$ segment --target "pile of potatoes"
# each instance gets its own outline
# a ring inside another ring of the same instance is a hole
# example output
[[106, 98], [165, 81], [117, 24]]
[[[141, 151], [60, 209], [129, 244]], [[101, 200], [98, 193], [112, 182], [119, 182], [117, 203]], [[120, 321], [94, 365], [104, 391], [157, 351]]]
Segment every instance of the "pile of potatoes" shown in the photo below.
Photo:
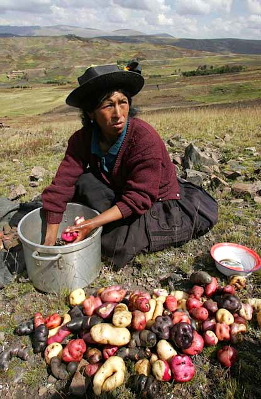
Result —
[[191, 288], [187, 291], [168, 291], [162, 288], [154, 289], [152, 293], [137, 290], [130, 292], [118, 285], [102, 288], [88, 297], [80, 287], [69, 294], [70, 311], [61, 317], [57, 312], [45, 318], [40, 313], [36, 313], [33, 320], [23, 323], [17, 327], [16, 333], [20, 335], [33, 334], [33, 346], [36, 353], [42, 352], [52, 374], [58, 379], [69, 379], [73, 376], [83, 359], [85, 359], [84, 375], [91, 380], [94, 393], [98, 395], [115, 389], [126, 381], [126, 368], [125, 361], [129, 359], [136, 363], [134, 367], [136, 375], [132, 377], [130, 385], [133, 391], [139, 393], [139, 397], [154, 398], [158, 392], [160, 381], [186, 382], [192, 379], [196, 372], [192, 357], [202, 352], [204, 346], [216, 345], [219, 341], [224, 344], [217, 352], [217, 358], [224, 367], [231, 367], [237, 359], [238, 355], [234, 345], [242, 341], [247, 330], [247, 324], [255, 314], [259, 325], [261, 325], [261, 299], [250, 299], [242, 303], [236, 293], [246, 286], [246, 277], [232, 276], [227, 285], [221, 286], [216, 278], [203, 271], [198, 271], [190, 275]]

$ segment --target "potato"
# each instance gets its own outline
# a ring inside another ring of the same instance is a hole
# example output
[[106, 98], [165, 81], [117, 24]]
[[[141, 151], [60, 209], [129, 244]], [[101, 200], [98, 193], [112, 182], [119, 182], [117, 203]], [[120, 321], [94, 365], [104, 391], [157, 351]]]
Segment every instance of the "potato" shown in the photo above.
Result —
[[176, 351], [170, 343], [166, 340], [162, 339], [163, 340], [158, 341], [156, 348], [157, 354], [159, 359], [169, 361], [172, 357], [177, 355], [177, 353]]
[[126, 370], [126, 367], [123, 359], [118, 356], [112, 356], [106, 360], [104, 364], [100, 367], [94, 376], [93, 383], [93, 390], [95, 394], [99, 396], [103, 392], [111, 391], [123, 384]]
[[60, 360], [62, 356], [63, 347], [61, 344], [56, 342], [56, 343], [49, 344], [46, 348], [44, 352], [44, 357], [47, 364], [50, 364], [51, 358], [54, 357], [58, 357]]
[[131, 324], [132, 318], [132, 314], [128, 309], [127, 305], [121, 303], [117, 305], [116, 306], [114, 310], [112, 321], [113, 324], [118, 327], [127, 327]]
[[78, 288], [71, 292], [69, 296], [69, 302], [71, 306], [74, 306], [82, 304], [86, 298], [84, 290], [82, 288]]
[[107, 344], [119, 346], [123, 346], [129, 343], [131, 339], [131, 334], [129, 330], [127, 328], [123, 327], [117, 327], [110, 323], [100, 323], [93, 326], [90, 331], [91, 338], [97, 343], [106, 345]]

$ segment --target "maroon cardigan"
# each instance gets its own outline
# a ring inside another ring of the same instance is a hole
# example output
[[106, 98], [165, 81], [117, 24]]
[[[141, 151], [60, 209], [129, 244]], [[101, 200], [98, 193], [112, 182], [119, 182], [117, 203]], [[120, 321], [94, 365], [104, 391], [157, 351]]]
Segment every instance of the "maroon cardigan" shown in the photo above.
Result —
[[[179, 188], [174, 165], [171, 161], [164, 143], [154, 128], [147, 123], [137, 118], [130, 118], [128, 129], [123, 143], [120, 149], [111, 175], [106, 177], [102, 172], [103, 179], [116, 194], [120, 194], [120, 199], [116, 204], [125, 218], [133, 214], [141, 215], [149, 209], [155, 201], [174, 199], [179, 199]], [[65, 155], [51, 184], [42, 193], [43, 208], [47, 214], [47, 223], [60, 223], [67, 203], [72, 200], [75, 190], [75, 184], [79, 177], [89, 167], [94, 170], [101, 170], [99, 157], [91, 154], [91, 137], [92, 133], [84, 127], [70, 137]]]

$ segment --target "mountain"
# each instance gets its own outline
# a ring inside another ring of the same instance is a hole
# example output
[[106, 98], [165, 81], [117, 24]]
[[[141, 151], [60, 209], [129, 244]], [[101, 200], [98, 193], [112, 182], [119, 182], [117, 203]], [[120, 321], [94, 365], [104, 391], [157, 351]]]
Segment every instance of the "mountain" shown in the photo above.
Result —
[[106, 32], [101, 30], [89, 28], [82, 28], [66, 25], [44, 26], [7, 26], [0, 25], [0, 37], [21, 36], [39, 36], [37, 37], [46, 36], [50, 37], [55, 36], [75, 36], [89, 39], [96, 38], [100, 38], [122, 43], [147, 43], [171, 46], [196, 51], [204, 51], [216, 53], [235, 54], [261, 54], [261, 40], [250, 40], [229, 38], [215, 39], [197, 39], [175, 38], [167, 33], [151, 34], [149, 35], [141, 32], [129, 29], [125, 29], [115, 30], [111, 32]]

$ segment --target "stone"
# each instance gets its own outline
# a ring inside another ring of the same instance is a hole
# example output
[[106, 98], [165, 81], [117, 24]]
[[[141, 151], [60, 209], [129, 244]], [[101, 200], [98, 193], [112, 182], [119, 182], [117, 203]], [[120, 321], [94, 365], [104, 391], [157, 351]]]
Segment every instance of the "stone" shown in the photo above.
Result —
[[231, 188], [233, 194], [237, 196], [244, 195], [249, 195], [252, 197], [255, 193], [256, 192], [253, 188], [253, 184], [251, 183], [250, 183], [237, 182], [233, 184]]
[[18, 209], [19, 209], [19, 204], [12, 201], [7, 198], [3, 197], [0, 197], [0, 214], [1, 228], [0, 226], [1, 230], [6, 222], [8, 222], [11, 218], [13, 213]]
[[185, 149], [185, 155], [183, 161], [183, 165], [184, 169], [192, 169], [199, 166], [209, 166], [218, 165], [218, 164], [217, 160], [213, 158], [213, 153], [209, 153], [205, 152], [202, 151], [191, 143]]
[[17, 186], [10, 192], [10, 193], [8, 197], [8, 199], [12, 201], [18, 199], [24, 195], [26, 194], [26, 190], [24, 186], [21, 184]]
[[219, 187], [220, 188], [229, 186], [227, 182], [215, 175], [212, 175], [211, 178], [211, 182], [215, 187]]
[[46, 172], [46, 169], [40, 166], [36, 166], [31, 170], [30, 175], [30, 180], [33, 181], [42, 181], [44, 176]]
[[38, 187], [39, 186], [39, 182], [37, 181], [31, 181], [29, 184], [29, 186], [35, 188], [33, 187]]
[[230, 202], [232, 203], [239, 204], [244, 202], [244, 199], [231, 199]]
[[45, 395], [48, 391], [47, 387], [46, 387], [43, 386], [39, 388], [38, 393], [39, 397], [41, 397]]
[[191, 169], [186, 169], [185, 172], [185, 179], [194, 184], [201, 186], [204, 180], [208, 179], [209, 176], [206, 173], [198, 171]]
[[254, 198], [254, 202], [258, 204], [261, 204], [261, 196], [255, 196]]
[[229, 134], [225, 134], [224, 138], [222, 139], [226, 142], [232, 141], [231, 140], [231, 136]]
[[234, 180], [238, 177], [241, 177], [242, 175], [243, 174], [239, 171], [224, 171], [224, 174], [227, 179]]
[[173, 155], [172, 162], [176, 165], [182, 165], [182, 163], [183, 161], [181, 156], [175, 155], [174, 157]]
[[86, 359], [82, 359], [78, 366], [76, 371], [73, 377], [70, 385], [69, 390], [71, 394], [76, 396], [80, 396], [84, 395], [88, 386], [90, 382], [90, 378], [85, 376], [82, 371], [85, 366], [89, 364]]

